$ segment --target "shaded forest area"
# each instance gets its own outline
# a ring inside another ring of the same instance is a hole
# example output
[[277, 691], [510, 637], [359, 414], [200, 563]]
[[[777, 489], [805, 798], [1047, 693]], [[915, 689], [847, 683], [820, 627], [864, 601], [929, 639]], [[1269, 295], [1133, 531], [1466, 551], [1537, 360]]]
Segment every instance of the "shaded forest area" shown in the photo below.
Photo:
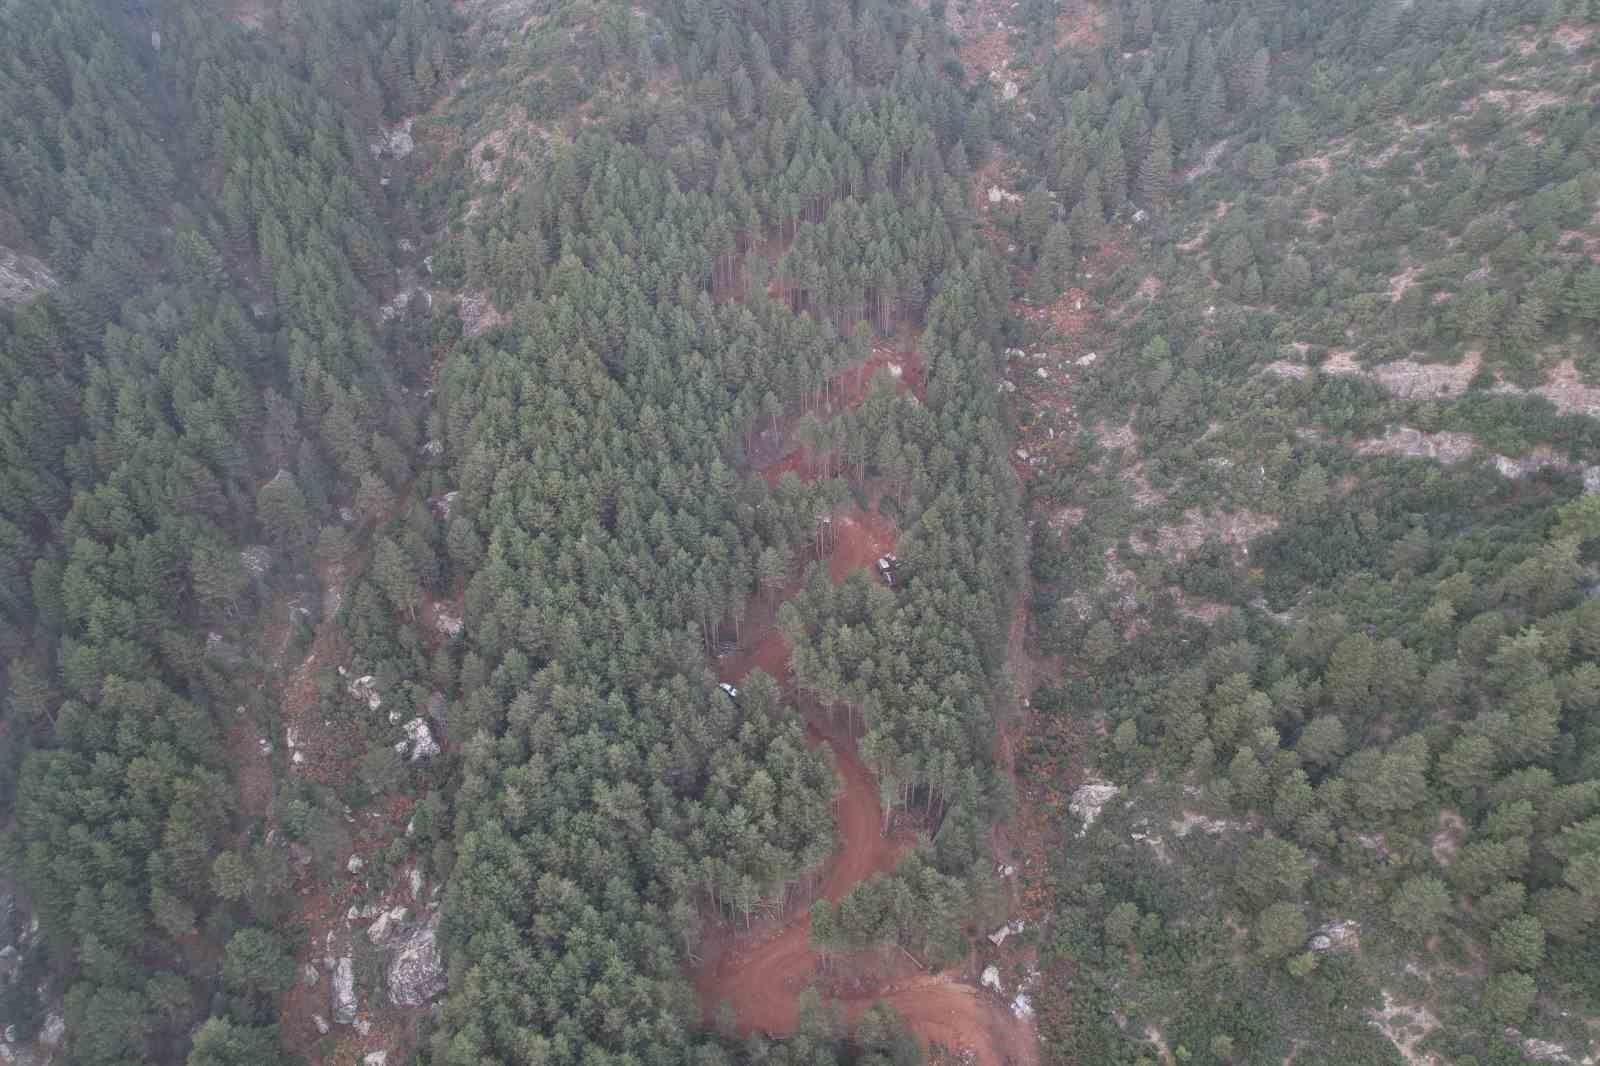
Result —
[[[436, 884], [449, 997], [407, 1040], [420, 1060], [910, 1061], [920, 1054], [889, 1011], [842, 1019], [809, 1003], [788, 1039], [736, 1041], [703, 1028], [684, 971], [708, 925], [748, 920], [801, 896], [831, 852], [833, 776], [776, 689], [754, 680], [735, 703], [711, 685], [710, 657], [733, 645], [762, 590], [805, 583], [824, 514], [852, 499], [899, 523], [905, 576], [889, 599], [807, 595], [783, 614], [809, 695], [863, 726], [887, 799], [939, 827], [938, 866], [960, 880], [986, 865], [974, 827], [996, 800], [987, 771], [989, 698], [1001, 661], [1019, 526], [989, 377], [1003, 319], [1004, 279], [972, 227], [971, 165], [988, 151], [987, 96], [964, 81], [944, 31], [905, 5], [679, 6], [609, 22], [597, 41], [607, 63], [634, 57], [681, 89], [512, 158], [448, 146], [476, 37], [447, 3], [352, 5], [331, 0], [287, 7], [7, 8], [1, 56], [0, 245], [24, 281], [0, 319], [5, 493], [0, 498], [0, 649], [4, 654], [3, 864], [30, 920], [3, 988], [6, 1020], [74, 1062], [278, 1062], [300, 983], [311, 908], [361, 874], [411, 863]], [[875, 333], [922, 330], [916, 394], [872, 393], [859, 414], [829, 384], [867, 360]], [[822, 480], [755, 478], [749, 458], [792, 432]], [[439, 761], [408, 766], [382, 737], [410, 714], [441, 737]], [[375, 854], [340, 824], [383, 808], [408, 812], [407, 833]], [[586, 105], [544, 82], [526, 101], [530, 118]], [[466, 202], [473, 167], [500, 173], [493, 191]], [[318, 1060], [342, 1047], [340, 1031], [295, 1048]]]

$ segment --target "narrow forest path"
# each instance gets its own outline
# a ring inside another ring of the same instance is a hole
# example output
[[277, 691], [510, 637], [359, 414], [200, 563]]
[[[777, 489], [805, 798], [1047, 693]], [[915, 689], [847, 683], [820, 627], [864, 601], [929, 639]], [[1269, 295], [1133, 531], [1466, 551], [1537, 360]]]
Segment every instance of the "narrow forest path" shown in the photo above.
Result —
[[[947, 975], [906, 972], [909, 966], [880, 980], [857, 981], [828, 989], [850, 1021], [879, 999], [893, 1006], [925, 1049], [935, 1044], [969, 1054], [977, 1066], [1033, 1066], [1039, 1061], [1034, 1029], [986, 991]], [[737, 1031], [785, 1034], [796, 1028], [800, 994], [817, 980], [822, 957], [810, 947], [811, 918], [808, 907], [800, 907], [757, 938], [736, 942], [693, 969], [690, 976], [707, 1021], [725, 1004], [732, 1009]], [[889, 870], [916, 842], [910, 833], [882, 833], [884, 821], [875, 777], [858, 755], [855, 736], [844, 726], [810, 715], [806, 737], [813, 747], [827, 741], [840, 782], [836, 816], [836, 847], [816, 896], [837, 903], [857, 884]], [[833, 546], [826, 562], [830, 578], [836, 584], [896, 546], [899, 532], [886, 516], [849, 506], [832, 515]], [[788, 645], [769, 612], [766, 628], [747, 632], [741, 647], [717, 663], [719, 680], [740, 685], [752, 670], [760, 669], [779, 681], [792, 703], [806, 707], [794, 685]], [[895, 375], [901, 387], [920, 395], [921, 369], [917, 354], [876, 349], [871, 364], [917, 369]], [[817, 474], [789, 451], [758, 472], [770, 481], [789, 469], [810, 480]], [[859, 404], [874, 367], [848, 370], [842, 376], [855, 382], [847, 406]]]

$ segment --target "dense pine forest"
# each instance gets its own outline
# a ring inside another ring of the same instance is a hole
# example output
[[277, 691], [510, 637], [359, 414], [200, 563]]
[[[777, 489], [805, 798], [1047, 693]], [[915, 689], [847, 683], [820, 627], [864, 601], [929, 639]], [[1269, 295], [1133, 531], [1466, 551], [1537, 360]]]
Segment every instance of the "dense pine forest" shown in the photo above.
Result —
[[23, 1], [0, 6], [0, 985], [6, 1063], [356, 1063], [1234, 1064], [1587, 1062], [1600, 1050], [1600, 198], [1600, 12], [1590, 0], [571, 0]]

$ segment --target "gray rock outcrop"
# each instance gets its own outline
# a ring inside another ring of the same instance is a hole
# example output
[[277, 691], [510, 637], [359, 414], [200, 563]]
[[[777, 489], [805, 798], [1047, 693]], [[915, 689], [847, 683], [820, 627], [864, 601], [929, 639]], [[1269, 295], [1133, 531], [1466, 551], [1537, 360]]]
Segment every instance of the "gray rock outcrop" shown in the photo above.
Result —
[[343, 956], [338, 959], [335, 965], [332, 982], [331, 1005], [333, 1023], [341, 1025], [349, 1025], [355, 1022], [359, 1007], [354, 982], [353, 957]]
[[1120, 794], [1120, 787], [1104, 782], [1087, 782], [1074, 791], [1069, 803], [1069, 812], [1083, 821], [1083, 826], [1078, 835], [1082, 836], [1098, 818], [1104, 806]]
[[395, 744], [395, 751], [410, 761], [414, 761], [430, 758], [439, 754], [441, 749], [425, 719], [419, 717], [411, 720], [403, 727], [407, 738]]
[[56, 288], [58, 283], [44, 263], [33, 257], [0, 246], [0, 306], [24, 302], [45, 291]]
[[386, 974], [389, 998], [396, 1006], [415, 1007], [423, 1005], [445, 991], [447, 984], [445, 966], [437, 941], [437, 913], [417, 927], [406, 936], [393, 940]]

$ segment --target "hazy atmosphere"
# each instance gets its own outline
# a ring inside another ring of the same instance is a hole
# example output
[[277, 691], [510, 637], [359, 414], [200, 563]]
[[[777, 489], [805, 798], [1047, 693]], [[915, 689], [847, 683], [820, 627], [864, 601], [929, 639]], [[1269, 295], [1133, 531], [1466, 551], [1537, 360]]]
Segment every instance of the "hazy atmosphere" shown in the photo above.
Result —
[[1600, 0], [0, 0], [0, 1066], [1596, 1066], [1600, 1027]]

